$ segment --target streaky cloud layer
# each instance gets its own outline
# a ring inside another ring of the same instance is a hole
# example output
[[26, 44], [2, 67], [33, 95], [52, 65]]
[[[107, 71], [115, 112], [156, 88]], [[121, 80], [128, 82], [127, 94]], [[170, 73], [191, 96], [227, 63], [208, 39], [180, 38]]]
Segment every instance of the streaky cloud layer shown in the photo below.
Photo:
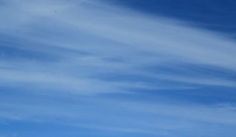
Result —
[[[9, 1], [3, 0], [0, 9], [0, 17], [5, 19], [0, 22], [0, 120], [0, 127], [4, 127], [4, 122], [8, 123], [7, 128], [0, 129], [4, 136], [29, 136], [38, 134], [34, 136], [111, 136], [158, 136], [163, 137], [180, 136], [197, 137], [201, 136], [216, 137], [226, 136], [232, 137], [236, 126], [235, 110], [236, 66], [234, 59], [236, 51], [235, 40], [227, 37], [220, 33], [213, 32], [191, 26], [184, 22], [160, 16], [154, 16], [119, 7], [100, 0], [44, 0], [40, 1], [28, 0], [13, 0]], [[40, 131], [45, 129], [45, 125], [52, 125], [48, 134]], [[29, 135], [20, 125], [31, 128], [33, 132]], [[57, 134], [54, 129], [64, 127], [61, 134]], [[9, 133], [11, 129], [15, 134]]]

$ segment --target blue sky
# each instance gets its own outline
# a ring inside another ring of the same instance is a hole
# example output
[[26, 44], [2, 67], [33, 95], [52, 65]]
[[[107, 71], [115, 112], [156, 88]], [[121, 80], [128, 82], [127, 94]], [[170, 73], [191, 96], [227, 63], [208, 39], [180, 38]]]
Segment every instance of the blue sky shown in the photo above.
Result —
[[180, 0], [153, 0], [147, 1], [135, 0], [7, 0], [0, 0], [0, 137], [106, 137], [234, 137], [236, 126], [236, 61], [234, 60], [236, 51], [235, 30], [235, 9], [236, 3], [232, 0], [200, 0], [196, 1]]

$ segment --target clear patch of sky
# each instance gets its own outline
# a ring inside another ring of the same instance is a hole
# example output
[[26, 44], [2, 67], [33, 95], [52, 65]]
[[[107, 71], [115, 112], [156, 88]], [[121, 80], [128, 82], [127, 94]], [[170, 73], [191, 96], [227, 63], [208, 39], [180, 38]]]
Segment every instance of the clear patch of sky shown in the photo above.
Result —
[[235, 27], [236, 21], [236, 1], [234, 0], [147, 0], [149, 1], [143, 0], [112, 0], [112, 2], [118, 5], [133, 9], [142, 12], [149, 14], [167, 17], [171, 18], [175, 18], [181, 20], [186, 21], [195, 26], [203, 27], [207, 29], [214, 30], [226, 33], [233, 37], [235, 37], [236, 31], [236, 25]]

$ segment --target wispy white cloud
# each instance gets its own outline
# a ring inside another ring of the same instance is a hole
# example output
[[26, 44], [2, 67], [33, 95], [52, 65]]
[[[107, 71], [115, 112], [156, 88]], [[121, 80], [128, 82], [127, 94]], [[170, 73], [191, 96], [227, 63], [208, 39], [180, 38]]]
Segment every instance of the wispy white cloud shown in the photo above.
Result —
[[[151, 17], [146, 15], [135, 13], [126, 9], [120, 9], [94, 1], [83, 1], [83, 3], [78, 2], [56, 1], [51, 0], [38, 2], [28, 1], [16, 1], [6, 2], [9, 8], [3, 9], [10, 19], [16, 21], [8, 21], [6, 20], [1, 23], [2, 29], [2, 33], [9, 33], [14, 36], [38, 43], [42, 43], [42, 45], [33, 46], [31, 45], [21, 46], [20, 48], [26, 48], [45, 52], [50, 55], [50, 52], [58, 54], [65, 59], [60, 62], [56, 62], [46, 68], [49, 73], [53, 71], [58, 67], [68, 66], [69, 68], [63, 69], [61, 73], [67, 73], [69, 77], [73, 76], [68, 74], [69, 69], [78, 69], [79, 73], [89, 73], [89, 75], [97, 72], [97, 68], [115, 72], [119, 70], [129, 73], [136, 73], [153, 77], [153, 74], [149, 74], [143, 70], [137, 69], [143, 66], [154, 65], [162, 65], [163, 63], [180, 62], [206, 65], [210, 65], [235, 71], [235, 64], [232, 59], [236, 50], [234, 41], [220, 36], [204, 30], [193, 28], [179, 22], [161, 17]], [[207, 77], [200, 79], [189, 77], [178, 78], [177, 76], [165, 76], [159, 75], [156, 77], [177, 81], [188, 82], [200, 84], [221, 85], [232, 86], [236, 82], [222, 79], [212, 79]], [[68, 52], [64, 52], [65, 50], [84, 51], [92, 54], [81, 57], [75, 53]], [[118, 62], [104, 60], [107, 58], [114, 58], [121, 59], [124, 61]], [[35, 71], [39, 71], [36, 66], [32, 66]], [[53, 23], [58, 24], [53, 29]], [[21, 21], [14, 17], [20, 17]], [[7, 63], [10, 65], [15, 62], [11, 62]], [[38, 66], [43, 65], [43, 63], [39, 63]], [[81, 71], [81, 66], [85, 68]], [[49, 50], [48, 46], [53, 48]]]

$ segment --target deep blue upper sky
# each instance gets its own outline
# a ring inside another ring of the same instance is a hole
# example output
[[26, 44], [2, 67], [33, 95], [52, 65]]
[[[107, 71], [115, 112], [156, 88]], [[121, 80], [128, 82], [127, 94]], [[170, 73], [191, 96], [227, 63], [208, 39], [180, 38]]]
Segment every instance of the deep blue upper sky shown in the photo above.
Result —
[[186, 21], [193, 24], [194, 25], [206, 28], [208, 29], [220, 31], [232, 34], [232, 38], [233, 37], [235, 36], [236, 28], [235, 26], [236, 22], [236, 1], [234, 0], [147, 0], [149, 1], [141, 0], [113, 0], [113, 2], [119, 4], [123, 6], [137, 10], [140, 12], [144, 12], [148, 14], [159, 15]]

